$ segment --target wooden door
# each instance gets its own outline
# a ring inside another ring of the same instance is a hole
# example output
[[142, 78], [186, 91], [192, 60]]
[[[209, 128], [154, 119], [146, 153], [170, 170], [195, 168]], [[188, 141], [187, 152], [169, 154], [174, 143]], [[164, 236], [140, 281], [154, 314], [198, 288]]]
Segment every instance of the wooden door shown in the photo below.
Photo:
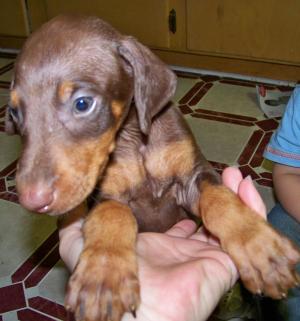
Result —
[[187, 44], [188, 50], [217, 55], [232, 57], [238, 57], [266, 61], [272, 61], [282, 63], [292, 63], [300, 64], [300, 29], [299, 25], [300, 17], [300, 2], [297, 0], [288, 0], [284, 1], [272, 0], [187, 0]]
[[24, 37], [29, 34], [29, 27], [27, 22], [27, 18], [24, 1], [20, 0], [1, 0], [0, 19], [0, 36]]
[[80, 13], [90, 15], [95, 15], [100, 17], [107, 21], [123, 33], [135, 36], [142, 42], [149, 46], [165, 48], [169, 48], [170, 44], [168, 25], [168, 21], [169, 7], [168, 0], [111, 0], [107, 1], [103, 0], [74, 0], [70, 1], [52, 0], [43, 0], [46, 14], [46, 20], [47, 20], [61, 13]]

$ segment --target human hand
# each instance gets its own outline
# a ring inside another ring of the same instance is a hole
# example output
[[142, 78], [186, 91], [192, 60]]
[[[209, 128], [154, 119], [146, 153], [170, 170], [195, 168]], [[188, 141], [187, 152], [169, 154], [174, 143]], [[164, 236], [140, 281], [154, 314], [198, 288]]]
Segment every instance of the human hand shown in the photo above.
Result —
[[[142, 233], [138, 235], [137, 252], [141, 290], [141, 304], [137, 312], [137, 320], [131, 314], [125, 314], [122, 321], [150, 321], [158, 320], [163, 321], [206, 320], [212, 312], [224, 293], [230, 289], [238, 278], [238, 273], [230, 257], [222, 251], [217, 240], [203, 228], [196, 232], [196, 224], [190, 220], [183, 220], [164, 233]], [[245, 203], [259, 213], [265, 216], [265, 206], [250, 179], [243, 179], [238, 169], [228, 167], [223, 174], [223, 182], [241, 197]], [[81, 222], [76, 222], [60, 231], [60, 254], [70, 270], [74, 268], [83, 246], [81, 230]]]

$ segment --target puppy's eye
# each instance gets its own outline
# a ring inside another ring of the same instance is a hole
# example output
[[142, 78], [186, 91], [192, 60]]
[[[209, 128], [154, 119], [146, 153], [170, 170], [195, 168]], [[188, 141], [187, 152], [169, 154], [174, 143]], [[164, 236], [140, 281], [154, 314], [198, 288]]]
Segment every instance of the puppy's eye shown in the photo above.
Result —
[[77, 114], [87, 114], [93, 111], [94, 108], [96, 104], [96, 99], [95, 101], [93, 97], [78, 97], [74, 102], [74, 106], [73, 104], [74, 110]]
[[10, 106], [8, 108], [10, 114], [15, 121], [18, 121], [19, 119], [19, 113], [18, 109], [14, 108]]

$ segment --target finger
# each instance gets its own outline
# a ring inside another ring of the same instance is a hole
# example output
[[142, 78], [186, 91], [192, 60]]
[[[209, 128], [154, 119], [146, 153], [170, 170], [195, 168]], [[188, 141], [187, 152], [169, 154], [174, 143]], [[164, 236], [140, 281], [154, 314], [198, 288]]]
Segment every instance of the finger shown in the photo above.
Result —
[[176, 237], [187, 238], [189, 237], [196, 231], [197, 227], [196, 223], [195, 222], [191, 220], [186, 219], [181, 221], [176, 224], [170, 229], [166, 232], [167, 235]]
[[245, 204], [249, 206], [252, 209], [259, 214], [264, 217], [266, 217], [266, 207], [260, 195], [254, 185], [252, 180], [250, 176], [249, 176], [242, 180], [242, 181], [239, 186], [238, 193], [238, 194]]
[[251, 208], [258, 213], [264, 217], [266, 217], [266, 208], [264, 203], [262, 199], [256, 189], [254, 185], [250, 176], [244, 179], [243, 180], [242, 175], [239, 169], [234, 167], [228, 167], [223, 171], [222, 175], [223, 183], [233, 191], [238, 194], [241, 199]]
[[209, 244], [209, 245], [220, 246], [220, 244], [219, 240], [215, 237], [203, 226], [201, 226], [201, 228], [195, 233], [191, 235], [190, 239], [196, 240]]
[[242, 175], [239, 169], [234, 167], [229, 167], [225, 168], [222, 174], [222, 176], [223, 184], [232, 190], [233, 192], [238, 193], [239, 185], [240, 183], [243, 179]]
[[79, 259], [79, 257], [83, 249], [84, 243], [82, 233], [81, 231], [74, 229], [73, 230], [69, 230], [67, 233], [65, 230], [64, 234], [60, 234], [59, 251], [61, 257], [64, 262], [70, 271], [73, 271]]

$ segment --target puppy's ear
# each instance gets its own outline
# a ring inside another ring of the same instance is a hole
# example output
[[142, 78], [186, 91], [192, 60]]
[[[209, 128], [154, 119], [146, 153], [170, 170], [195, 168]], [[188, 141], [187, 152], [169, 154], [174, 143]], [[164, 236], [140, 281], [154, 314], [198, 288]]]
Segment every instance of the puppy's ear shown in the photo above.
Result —
[[15, 124], [13, 120], [9, 110], [9, 106], [6, 107], [5, 116], [5, 131], [8, 135], [12, 135], [17, 134], [17, 129]]
[[142, 132], [147, 135], [150, 130], [152, 118], [164, 107], [174, 94], [176, 87], [176, 76], [167, 66], [146, 47], [133, 38], [131, 37], [126, 37], [121, 42], [120, 46], [118, 47], [120, 55], [131, 65], [134, 76], [134, 98], [137, 109], [140, 127]]

